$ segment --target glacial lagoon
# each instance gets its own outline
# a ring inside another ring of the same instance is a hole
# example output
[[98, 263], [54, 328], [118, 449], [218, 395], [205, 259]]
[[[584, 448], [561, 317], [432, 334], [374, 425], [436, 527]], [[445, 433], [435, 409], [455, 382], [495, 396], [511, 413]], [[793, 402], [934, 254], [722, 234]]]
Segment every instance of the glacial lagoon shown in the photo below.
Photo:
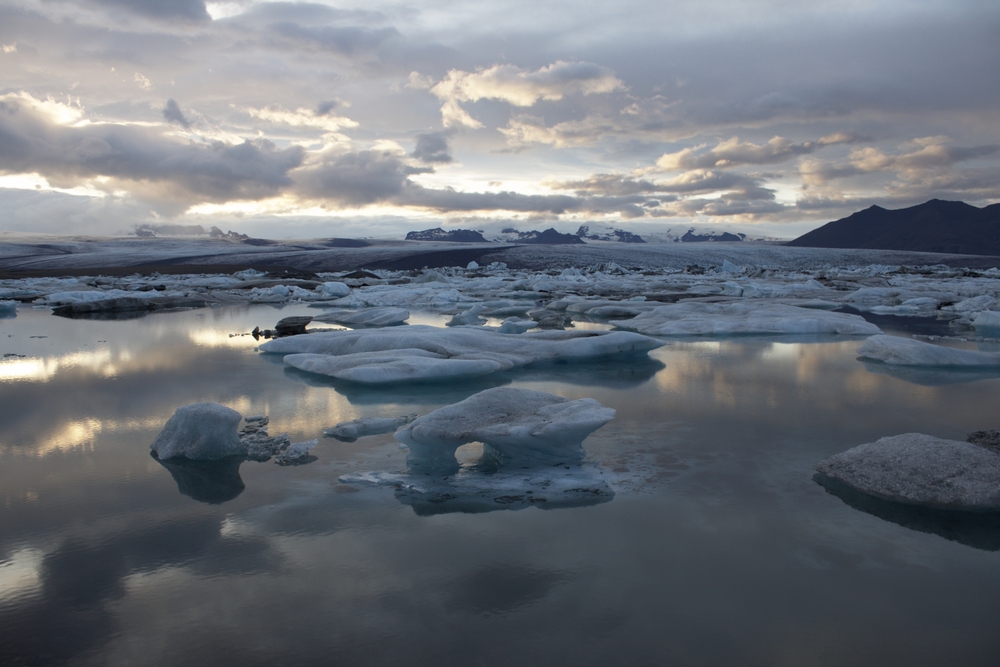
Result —
[[[973, 430], [997, 428], [1000, 373], [896, 368], [857, 359], [863, 336], [664, 338], [666, 345], [636, 358], [536, 365], [456, 383], [360, 386], [296, 370], [257, 350], [261, 342], [245, 333], [287, 316], [317, 312], [295, 304], [218, 306], [119, 321], [60, 318], [28, 304], [0, 324], [0, 489], [0, 663], [92, 665], [456, 664], [695, 665], [993, 664], [1000, 651], [995, 625], [1000, 597], [1000, 525], [988, 515], [965, 517], [881, 503], [814, 480], [814, 464], [847, 448], [897, 433], [919, 432], [962, 441]], [[613, 420], [583, 441], [584, 462], [546, 471], [497, 471], [484, 463], [475, 444], [460, 448], [451, 493], [424, 488], [392, 433], [346, 442], [321, 436], [324, 429], [353, 418], [423, 414], [498, 385], [542, 391], [572, 399], [591, 398], [617, 411]], [[319, 438], [315, 462], [295, 467], [248, 461], [195, 467], [154, 460], [148, 447], [178, 407], [200, 401], [218, 402], [247, 415], [268, 415], [271, 434], [286, 432], [292, 442]], [[546, 478], [580, 476], [582, 487], [607, 489], [563, 503], [544, 491]], [[410, 322], [444, 326], [447, 316], [414, 312]], [[409, 476], [406, 484], [365, 484], [379, 476]], [[960, 348], [996, 351], [996, 344], [953, 343]]]

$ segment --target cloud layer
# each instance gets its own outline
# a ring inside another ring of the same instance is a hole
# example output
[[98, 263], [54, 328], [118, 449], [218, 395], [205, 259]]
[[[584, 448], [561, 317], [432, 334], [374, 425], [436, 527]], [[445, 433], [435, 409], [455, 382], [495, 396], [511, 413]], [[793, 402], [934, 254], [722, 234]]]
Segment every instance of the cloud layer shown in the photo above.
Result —
[[295, 218], [326, 215], [383, 221], [388, 236], [438, 217], [527, 218], [570, 227], [584, 221], [647, 223], [668, 219], [726, 223], [821, 223], [872, 203], [900, 207], [938, 196], [985, 204], [1000, 200], [1000, 131], [994, 119], [1000, 92], [983, 73], [1000, 69], [1000, 8], [990, 2], [887, 1], [861, 6], [769, 0], [657, 3], [625, 0], [614, 8], [557, 1], [538, 6], [504, 1], [481, 6], [446, 0], [419, 9], [379, 1], [364, 3], [162, 0], [18, 0], [0, 5], [0, 65], [5, 73], [0, 94], [0, 203], [22, 227], [50, 196], [59, 210], [79, 204], [65, 231], [116, 231], [90, 221], [99, 208], [105, 220], [247, 215]]

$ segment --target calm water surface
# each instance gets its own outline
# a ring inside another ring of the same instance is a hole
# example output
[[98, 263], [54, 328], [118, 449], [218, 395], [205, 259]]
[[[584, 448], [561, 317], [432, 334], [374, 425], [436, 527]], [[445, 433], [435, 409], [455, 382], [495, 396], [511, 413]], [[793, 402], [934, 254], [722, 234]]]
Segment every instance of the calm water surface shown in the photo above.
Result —
[[[28, 307], [0, 324], [0, 355], [0, 382], [0, 664], [99, 665], [334, 664], [343, 665], [995, 665], [1000, 659], [1000, 529], [987, 521], [965, 522], [897, 510], [831, 494], [813, 480], [812, 465], [831, 454], [883, 436], [913, 431], [962, 440], [972, 430], [999, 427], [1000, 378], [974, 374], [891, 374], [856, 359], [857, 340], [795, 341], [753, 338], [672, 342], [646, 359], [533, 368], [475, 383], [375, 390], [334, 383], [291, 370], [255, 351], [256, 340], [236, 334], [309, 309], [256, 306], [156, 314], [130, 321], [68, 321]], [[287, 431], [293, 441], [319, 437], [323, 428], [357, 417], [428, 412], [500, 383], [596, 400], [619, 411], [615, 419], [584, 442], [590, 468], [600, 471], [615, 496], [570, 509], [496, 503], [496, 511], [464, 513], [456, 502], [414, 507], [391, 488], [341, 485], [337, 476], [358, 471], [405, 471], [407, 461], [389, 434], [347, 443], [321, 438], [315, 463], [297, 468], [250, 462], [213, 476], [168, 469], [149, 456], [149, 444], [178, 406], [198, 401], [219, 401], [245, 414], [269, 414], [271, 434]]]

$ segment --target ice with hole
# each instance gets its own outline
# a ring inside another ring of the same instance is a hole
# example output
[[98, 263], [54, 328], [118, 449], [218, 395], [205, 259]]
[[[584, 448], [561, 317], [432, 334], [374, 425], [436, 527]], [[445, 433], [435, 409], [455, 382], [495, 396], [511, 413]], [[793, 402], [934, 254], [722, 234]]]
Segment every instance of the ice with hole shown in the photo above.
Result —
[[[397, 430], [395, 438], [407, 447], [407, 472], [393, 473], [380, 471], [351, 473], [338, 478], [342, 484], [393, 486], [398, 500], [420, 514], [524, 509], [528, 507], [547, 509], [584, 506], [611, 501], [614, 495], [599, 467], [584, 461], [583, 439], [615, 417], [615, 411], [592, 399], [571, 400], [551, 394], [516, 388], [503, 387], [482, 391], [463, 401], [434, 411]], [[459, 446], [479, 444], [482, 458], [471, 465], [461, 465], [456, 456]]]
[[579, 464], [585, 456], [581, 444], [588, 435], [613, 419], [616, 411], [588, 398], [573, 400], [547, 393], [511, 387], [499, 387], [480, 392], [461, 402], [441, 408], [419, 418], [397, 431], [394, 438], [410, 448], [408, 460], [411, 469], [448, 475], [459, 469], [454, 453], [459, 446], [472, 442], [482, 442], [488, 455], [505, 466], [535, 466], [559, 463]]
[[924, 434], [910, 433], [883, 438], [873, 443], [863, 444], [829, 458], [816, 465], [817, 472], [860, 491], [884, 500], [948, 510], [1000, 511], [1000, 454], [982, 445], [943, 439]]
[[614, 355], [640, 354], [662, 346], [664, 342], [632, 332], [550, 331], [512, 335], [478, 327], [456, 327], [448, 329], [421, 325], [405, 327], [322, 332], [281, 338], [260, 346], [261, 352], [285, 355], [284, 362], [295, 368], [361, 384], [385, 384], [403, 382], [472, 378], [544, 361], [578, 361]]
[[876, 335], [869, 338], [858, 348], [857, 353], [863, 358], [877, 360], [890, 365], [915, 366], [969, 367], [1000, 367], [1000, 353], [994, 353], [950, 348], [910, 338], [885, 335]]
[[880, 329], [857, 315], [806, 308], [777, 303], [769, 303], [755, 300], [723, 303], [684, 302], [660, 306], [629, 320], [612, 320], [612, 324], [624, 329], [630, 329], [644, 334], [668, 336], [757, 334], [817, 334], [870, 335], [882, 333]]
[[243, 417], [235, 410], [215, 403], [201, 402], [178, 408], [151, 445], [152, 452], [160, 459], [183, 457], [190, 460], [215, 460], [232, 456], [246, 456], [248, 446], [239, 439], [238, 427]]
[[410, 312], [404, 308], [392, 307], [375, 307], [358, 309], [334, 308], [323, 312], [313, 318], [315, 321], [326, 322], [359, 327], [381, 327], [402, 325], [410, 316]]

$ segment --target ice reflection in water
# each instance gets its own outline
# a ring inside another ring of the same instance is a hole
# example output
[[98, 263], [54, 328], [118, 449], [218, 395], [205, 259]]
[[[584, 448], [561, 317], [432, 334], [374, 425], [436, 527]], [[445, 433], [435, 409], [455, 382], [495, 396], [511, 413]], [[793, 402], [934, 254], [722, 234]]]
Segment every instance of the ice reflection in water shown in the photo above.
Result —
[[[605, 664], [811, 664], [821, 656], [830, 664], [989, 665], [1000, 651], [995, 631], [1000, 575], [990, 525], [955, 526], [848, 504], [813, 481], [812, 465], [828, 456], [889, 434], [917, 431], [959, 440], [972, 430], [995, 428], [1000, 378], [927, 386], [871, 372], [856, 357], [857, 340], [800, 342], [758, 339], [672, 341], [644, 363], [524, 369], [501, 380], [507, 385], [596, 400], [618, 411], [614, 420], [585, 440], [580, 474], [596, 473], [615, 494], [614, 501], [542, 513], [524, 499], [525, 511], [476, 513], [474, 496], [462, 511], [429, 515], [460, 498], [403, 506], [411, 496], [335, 481], [356, 473], [407, 474], [406, 455], [387, 434], [348, 443], [323, 438], [310, 466], [244, 465], [238, 471], [246, 488], [221, 506], [179, 494], [180, 481], [148, 455], [149, 443], [178, 406], [206, 399], [271, 418], [271, 433], [287, 431], [294, 442], [320, 436], [322, 429], [353, 418], [428, 412], [493, 385], [470, 385], [361, 392], [291, 374], [254, 353], [255, 340], [235, 334], [310, 311], [261, 306], [160, 314], [123, 322], [65, 320], [26, 307], [0, 325], [0, 353], [23, 354], [40, 373], [11, 372], [0, 384], [0, 662], [67, 664], [402, 664]], [[501, 473], [474, 456], [449, 480], [453, 487]], [[482, 501], [528, 493], [507, 488]]]

